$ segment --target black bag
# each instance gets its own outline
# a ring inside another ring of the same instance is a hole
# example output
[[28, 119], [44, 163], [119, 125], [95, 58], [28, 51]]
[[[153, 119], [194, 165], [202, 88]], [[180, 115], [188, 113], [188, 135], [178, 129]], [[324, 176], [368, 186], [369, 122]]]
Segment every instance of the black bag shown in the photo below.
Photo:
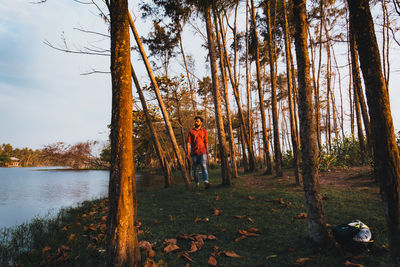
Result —
[[342, 224], [337, 226], [333, 229], [333, 234], [337, 242], [342, 246], [344, 250], [353, 253], [360, 253], [372, 248], [374, 241], [372, 238], [372, 234], [368, 226], [358, 220], [350, 222], [346, 224]]

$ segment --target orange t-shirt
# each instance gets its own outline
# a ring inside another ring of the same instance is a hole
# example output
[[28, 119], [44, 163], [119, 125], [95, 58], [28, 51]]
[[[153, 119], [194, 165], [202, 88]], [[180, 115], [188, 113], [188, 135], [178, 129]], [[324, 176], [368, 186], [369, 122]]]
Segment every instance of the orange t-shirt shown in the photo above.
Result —
[[206, 154], [207, 153], [208, 139], [207, 131], [206, 130], [202, 128], [198, 130], [194, 128], [189, 131], [187, 143], [191, 144], [191, 156], [198, 155]]

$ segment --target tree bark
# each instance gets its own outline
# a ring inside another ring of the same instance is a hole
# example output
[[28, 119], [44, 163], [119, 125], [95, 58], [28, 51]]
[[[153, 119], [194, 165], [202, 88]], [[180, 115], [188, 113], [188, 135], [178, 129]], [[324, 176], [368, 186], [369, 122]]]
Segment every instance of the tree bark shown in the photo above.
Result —
[[128, 12], [129, 18], [129, 24], [134, 35], [137, 44], [140, 50], [140, 53], [144, 62], [150, 79], [158, 101], [160, 108], [162, 112], [167, 132], [168, 132], [179, 167], [181, 171], [182, 177], [186, 186], [186, 189], [192, 189], [189, 177], [186, 169], [184, 160], [182, 158], [179, 147], [177, 143], [176, 139], [169, 117], [168, 112], [165, 106], [163, 101], [156, 81], [149, 62], [141, 41], [136, 29], [133, 21], [129, 13]]
[[266, 122], [265, 108], [264, 99], [264, 92], [262, 87], [261, 72], [261, 68], [259, 58], [259, 50], [258, 37], [256, 21], [255, 15], [255, 11], [254, 0], [251, 0], [251, 20], [253, 25], [255, 37], [256, 47], [256, 64], [257, 82], [257, 86], [259, 97], [260, 112], [261, 116], [262, 124], [263, 146], [264, 158], [264, 163], [265, 161], [267, 166], [265, 174], [272, 174], [272, 164], [269, 146], [269, 143]]
[[218, 21], [216, 12], [214, 9], [214, 21], [216, 36], [216, 41], [218, 48], [220, 61], [220, 67], [223, 85], [224, 94], [228, 126], [229, 142], [230, 149], [231, 167], [233, 179], [239, 177], [237, 167], [235, 147], [234, 140], [232, 125], [231, 116], [230, 105], [228, 91], [228, 85], [225, 66], [224, 54], [219, 34], [219, 29], [221, 32], [223, 31], [222, 26], [222, 22], [220, 27], [218, 27]]
[[392, 119], [388, 92], [382, 72], [379, 50], [375, 34], [373, 21], [368, 0], [348, 0], [350, 15], [350, 23], [354, 29], [361, 68], [363, 74], [371, 123], [371, 130], [373, 135], [374, 161], [374, 170], [377, 180], [379, 181], [384, 208], [387, 218], [389, 234], [390, 249], [394, 266], [400, 266], [400, 157], [398, 148], [396, 142]]
[[163, 149], [159, 140], [158, 137], [157, 133], [154, 128], [149, 113], [144, 95], [134, 70], [133, 66], [131, 64], [131, 75], [137, 89], [137, 92], [139, 96], [146, 119], [146, 122], [150, 131], [153, 141], [154, 146], [162, 168], [164, 176], [164, 187], [169, 187], [169, 184], [170, 186], [172, 180], [171, 176], [171, 169], [167, 160], [164, 153]]
[[217, 129], [218, 131], [219, 149], [221, 160], [221, 165], [222, 185], [231, 185], [230, 165], [229, 165], [227, 153], [226, 148], [226, 140], [224, 127], [222, 114], [221, 99], [219, 80], [217, 70], [215, 41], [213, 29], [211, 21], [210, 7], [207, 7], [204, 15], [206, 20], [206, 24], [208, 43], [208, 47], [210, 59], [211, 71], [212, 75], [213, 93], [214, 102], [216, 118]]
[[283, 14], [285, 22], [283, 26], [284, 30], [285, 48], [286, 62], [286, 69], [287, 79], [289, 107], [290, 118], [291, 138], [295, 165], [294, 169], [295, 177], [295, 181], [296, 185], [300, 185], [300, 167], [299, 148], [299, 144], [298, 137], [296, 129], [296, 124], [293, 99], [295, 98], [292, 87], [292, 81], [291, 79], [292, 75], [291, 62], [292, 60], [290, 56], [291, 55], [290, 50], [289, 33], [288, 35], [289, 28], [288, 24], [287, 15], [286, 0], [283, 0]]
[[275, 45], [273, 42], [271, 27], [270, 4], [271, 1], [267, 1], [267, 16], [268, 46], [270, 69], [271, 91], [271, 99], [272, 113], [274, 140], [274, 153], [275, 171], [277, 177], [283, 177], [282, 168], [282, 158], [280, 140], [279, 122], [277, 106], [276, 86], [275, 63], [275, 56], [274, 49]]
[[137, 266], [140, 261], [140, 254], [135, 225], [135, 221], [137, 213], [137, 205], [135, 175], [132, 138], [133, 130], [133, 118], [132, 111], [133, 107], [132, 98], [132, 82], [131, 77], [129, 24], [128, 17], [128, 4], [126, 0], [111, 1], [110, 9], [111, 25], [111, 66], [112, 88], [112, 107], [111, 130], [111, 160], [109, 190], [109, 206], [107, 220], [107, 244], [108, 266]]
[[323, 204], [319, 186], [317, 162], [317, 144], [315, 126], [313, 118], [312, 90], [310, 78], [310, 69], [307, 46], [306, 15], [306, 0], [293, 0], [293, 12], [295, 24], [295, 39], [296, 55], [298, 71], [298, 79], [299, 101], [298, 105], [300, 121], [300, 133], [302, 152], [302, 171], [304, 186], [306, 204], [308, 217], [308, 223], [309, 235], [313, 242], [320, 246], [325, 246], [329, 244], [329, 237], [326, 226]]

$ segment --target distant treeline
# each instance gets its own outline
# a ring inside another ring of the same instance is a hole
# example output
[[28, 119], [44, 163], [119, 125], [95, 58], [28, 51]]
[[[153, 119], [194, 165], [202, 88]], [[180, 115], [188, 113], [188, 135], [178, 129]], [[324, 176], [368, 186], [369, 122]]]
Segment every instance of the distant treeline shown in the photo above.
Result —
[[93, 146], [97, 144], [95, 141], [88, 141], [86, 142], [80, 142], [73, 145], [70, 145], [63, 142], [59, 142], [52, 144], [46, 145], [41, 149], [34, 150], [26, 147], [21, 149], [19, 148], [15, 148], [10, 144], [4, 144], [0, 145], [0, 162], [10, 162], [12, 157], [14, 157], [19, 159], [20, 166], [25, 167], [48, 166], [64, 166], [76, 169], [95, 168], [108, 168], [109, 163], [92, 154]]

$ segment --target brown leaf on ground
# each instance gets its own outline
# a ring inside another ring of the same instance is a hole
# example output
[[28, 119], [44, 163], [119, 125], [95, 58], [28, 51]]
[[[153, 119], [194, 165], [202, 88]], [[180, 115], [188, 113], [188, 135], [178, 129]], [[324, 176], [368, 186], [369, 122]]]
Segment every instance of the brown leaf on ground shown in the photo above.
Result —
[[310, 258], [304, 257], [306, 258], [300, 258], [296, 260], [293, 264], [293, 265], [302, 266], [308, 261], [313, 260]]
[[279, 257], [277, 256], [279, 255], [274, 254], [275, 255], [270, 255], [265, 258], [268, 259]]
[[297, 219], [303, 219], [308, 217], [306, 213], [301, 213], [295, 216]]
[[254, 219], [253, 219], [249, 217], [247, 218], [249, 222], [254, 223], [255, 223]]
[[248, 198], [250, 200], [254, 200], [256, 198], [253, 196], [249, 195]]
[[170, 244], [164, 248], [164, 252], [168, 253], [171, 252], [181, 249], [176, 245], [174, 244]]
[[154, 224], [159, 224], [159, 220], [157, 219], [155, 219], [154, 222]]
[[218, 201], [222, 199], [222, 196], [218, 195], [215, 200]]
[[213, 216], [214, 215], [215, 216], [219, 216], [221, 213], [221, 211], [217, 209], [215, 209], [214, 212]]
[[42, 250], [42, 254], [44, 254], [51, 250], [51, 247], [47, 245], [48, 246], [45, 246]]
[[189, 251], [186, 252], [190, 253], [193, 253], [197, 251], [198, 249], [196, 244], [193, 240], [191, 243], [191, 247]]
[[232, 251], [225, 251], [223, 252], [227, 257], [240, 258], [243, 256], [238, 255], [236, 252]]
[[107, 222], [107, 216], [103, 216], [101, 219], [102, 222]]
[[198, 217], [196, 217], [194, 221], [196, 223], [200, 221], [202, 221], [202, 219]]
[[351, 261], [347, 260], [346, 259], [345, 266], [352, 267], [364, 267], [364, 265], [350, 262]]
[[138, 237], [139, 236], [144, 234], [144, 231], [142, 230], [138, 230], [137, 233]]
[[60, 248], [61, 250], [65, 252], [66, 251], [71, 251], [73, 250], [69, 247], [65, 245], [62, 245]]
[[247, 216], [241, 215], [235, 215], [234, 218], [241, 219], [245, 218]]
[[147, 251], [153, 250], [152, 249], [152, 245], [147, 241], [143, 240], [139, 242], [139, 247], [146, 250]]
[[169, 220], [172, 222], [175, 220], [173, 216], [171, 215], [169, 215]]
[[278, 200], [279, 204], [284, 205], [285, 203], [286, 202], [282, 199], [284, 198], [279, 198]]
[[211, 266], [217, 266], [217, 264], [218, 264], [216, 259], [212, 256], [211, 255], [208, 261], [208, 264]]
[[207, 217], [206, 217], [202, 220], [205, 222], [209, 222], [209, 218]]
[[148, 251], [148, 257], [153, 258], [155, 257], [156, 253], [155, 251], [151, 249], [151, 250]]
[[201, 240], [199, 239], [204, 240], [205, 240], [209, 237], [207, 235], [199, 234], [198, 234], [193, 237], [197, 240]]
[[183, 235], [179, 235], [178, 238], [180, 239], [191, 240], [195, 240], [192, 236], [184, 234]]
[[144, 267], [158, 267], [158, 266], [153, 260], [147, 259], [146, 263], [145, 263]]
[[239, 237], [234, 240], [235, 242], [239, 242], [239, 241], [244, 239], [248, 237], [245, 235], [243, 235]]
[[77, 239], [77, 235], [74, 233], [70, 234], [70, 236], [68, 237], [68, 241], [71, 241]]
[[186, 253], [188, 252], [184, 252], [180, 254], [180, 258], [181, 257], [185, 258], [191, 262], [194, 262], [192, 258], [190, 258], [188, 254]]
[[195, 243], [199, 251], [204, 245], [204, 243], [203, 239], [197, 239], [199, 240], [195, 241]]
[[[246, 236], [259, 236], [261, 235], [253, 232], [251, 232], [244, 230], [238, 230], [239, 233]], [[254, 229], [256, 229], [255, 227]]]
[[208, 235], [207, 238], [209, 240], [216, 240], [217, 238], [213, 235]]
[[176, 246], [177, 242], [177, 239], [165, 239], [163, 243], [164, 244], [175, 244]]
[[254, 233], [259, 232], [259, 229], [252, 227], [248, 229], [248, 232]]

